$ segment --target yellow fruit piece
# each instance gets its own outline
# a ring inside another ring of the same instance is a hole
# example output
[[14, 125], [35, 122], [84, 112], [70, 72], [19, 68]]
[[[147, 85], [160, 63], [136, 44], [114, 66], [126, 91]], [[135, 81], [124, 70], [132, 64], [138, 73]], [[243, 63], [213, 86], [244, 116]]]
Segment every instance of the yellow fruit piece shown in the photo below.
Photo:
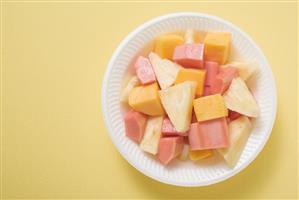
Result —
[[198, 98], [193, 101], [194, 109], [196, 115], [197, 121], [204, 121], [228, 116], [228, 110], [226, 107], [224, 103], [223, 97], [219, 94], [214, 94], [216, 95], [212, 95]]
[[205, 44], [204, 51], [204, 57], [206, 61], [214, 61], [220, 63], [218, 64], [223, 64], [227, 62], [228, 57], [230, 48], [231, 38], [231, 34], [226, 32], [208, 32], [204, 40], [204, 46]]
[[202, 96], [204, 87], [205, 76], [206, 74], [206, 70], [187, 69], [184, 68], [181, 68], [176, 78], [175, 82], [176, 84], [179, 83], [186, 81], [193, 81], [197, 82], [196, 95], [197, 96]]
[[213, 151], [211, 150], [199, 150], [191, 151], [190, 149], [189, 154], [190, 161], [191, 160], [195, 161], [209, 157], [213, 155]]
[[154, 52], [158, 54], [162, 59], [165, 58], [172, 60], [173, 54], [175, 47], [184, 43], [184, 39], [182, 36], [175, 34], [167, 34], [157, 37], [155, 41]]
[[121, 94], [120, 100], [123, 102], [127, 102], [126, 103], [128, 102], [128, 98], [130, 93], [134, 87], [138, 86], [140, 83], [137, 77], [138, 76], [133, 76], [128, 82], [126, 86], [123, 90]]
[[159, 88], [156, 82], [152, 84], [144, 86], [139, 86], [132, 89], [129, 96], [129, 105], [135, 110], [148, 115], [153, 116], [157, 116], [164, 115], [164, 112], [158, 93]]

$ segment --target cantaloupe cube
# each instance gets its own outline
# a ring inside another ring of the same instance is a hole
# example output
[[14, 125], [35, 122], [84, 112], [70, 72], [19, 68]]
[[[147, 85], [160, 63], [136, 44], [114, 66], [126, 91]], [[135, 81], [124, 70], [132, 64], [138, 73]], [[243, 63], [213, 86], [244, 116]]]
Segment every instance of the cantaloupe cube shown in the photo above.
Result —
[[204, 52], [204, 57], [206, 61], [214, 61], [220, 64], [223, 64], [227, 62], [229, 54], [231, 42], [231, 34], [227, 32], [208, 32], [204, 40], [205, 49]]
[[188, 69], [182, 68], [181, 68], [176, 78], [175, 83], [180, 83], [186, 81], [193, 81], [197, 82], [196, 95], [197, 96], [202, 96], [203, 94], [204, 85], [206, 72], [205, 70]]
[[140, 86], [133, 88], [134, 89], [130, 92], [129, 99], [129, 105], [135, 110], [140, 112], [151, 116], [155, 116], [164, 115], [164, 110], [161, 103], [158, 93], [159, 88], [156, 82], [152, 84], [144, 86]]
[[162, 35], [156, 38], [154, 45], [154, 52], [158, 54], [161, 58], [166, 58], [171, 60], [173, 56], [173, 54], [175, 47], [184, 43], [184, 39], [182, 36], [175, 34], [164, 34], [166, 35]]
[[162, 164], [166, 165], [172, 160], [181, 154], [181, 153], [183, 149], [183, 139], [181, 136], [178, 136], [174, 137], [169, 137], [161, 138], [159, 142], [158, 151], [157, 157]]
[[199, 122], [228, 116], [228, 110], [225, 105], [224, 102], [223, 97], [219, 94], [215, 94], [217, 95], [212, 95], [198, 98], [193, 101], [194, 109], [196, 116], [196, 117]]
[[199, 160], [209, 157], [213, 155], [213, 151], [208, 149], [206, 150], [190, 150], [189, 152], [189, 156], [190, 160], [196, 161]]
[[124, 120], [125, 126], [125, 130], [126, 136], [130, 138], [132, 140], [138, 143], [142, 140], [146, 123], [146, 119], [147, 119], [146, 115], [143, 114], [133, 110], [131, 110], [127, 113], [126, 114]]
[[211, 86], [210, 91], [211, 94], [218, 94], [216, 93], [222, 94], [228, 89], [230, 85], [232, 80], [237, 77], [238, 77], [239, 73], [238, 74], [238, 69], [233, 67], [228, 67], [220, 69], [220, 71], [217, 75], [214, 81]]

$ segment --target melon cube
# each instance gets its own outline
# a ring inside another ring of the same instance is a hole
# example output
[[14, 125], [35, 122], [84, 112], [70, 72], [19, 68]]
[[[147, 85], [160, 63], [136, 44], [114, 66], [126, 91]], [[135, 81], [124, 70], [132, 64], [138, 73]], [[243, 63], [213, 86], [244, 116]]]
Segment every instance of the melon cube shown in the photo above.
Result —
[[164, 115], [164, 110], [161, 103], [158, 93], [159, 88], [156, 82], [152, 84], [143, 86], [139, 86], [132, 89], [129, 96], [129, 105], [135, 110], [140, 112], [151, 116], [155, 116]]
[[203, 68], [203, 61], [204, 45], [199, 43], [200, 44], [186, 44], [180, 45], [175, 48], [173, 56], [173, 60], [184, 67], [189, 68]]
[[194, 81], [197, 83], [196, 92], [196, 96], [202, 96], [203, 92], [205, 78], [206, 72], [206, 70], [202, 70], [190, 69], [181, 68], [176, 78], [175, 82], [176, 84], [179, 83], [186, 81]]
[[124, 120], [125, 126], [125, 130], [126, 136], [130, 138], [132, 140], [138, 143], [142, 140], [146, 123], [146, 119], [147, 119], [146, 115], [143, 114], [135, 111], [134, 110], [130, 110], [130, 111], [126, 113]]
[[172, 123], [168, 117], [167, 117], [163, 119], [162, 128], [162, 132], [163, 136], [176, 136], [174, 135], [181, 136], [186, 136], [187, 134], [187, 132], [178, 132], [174, 127]]
[[219, 94], [215, 94], [217, 95], [212, 95], [198, 98], [193, 101], [194, 109], [196, 115], [197, 121], [204, 121], [219, 118], [228, 116], [228, 110], [225, 105], [224, 102], [223, 97]]
[[176, 46], [180, 45], [184, 43], [184, 39], [182, 36], [175, 34], [167, 34], [157, 37], [154, 43], [154, 52], [158, 54], [161, 58], [172, 59], [174, 50]]
[[191, 151], [192, 150], [197, 150], [214, 149], [228, 147], [229, 143], [228, 136], [228, 130], [227, 121], [225, 117], [217, 119], [202, 122], [192, 123], [189, 131], [188, 136]]
[[156, 80], [155, 74], [151, 64], [148, 58], [141, 56], [139, 56], [136, 61], [134, 67], [135, 65], [136, 74], [138, 78], [142, 84], [147, 84], [155, 82]]
[[175, 136], [177, 137], [169, 137], [161, 138], [159, 142], [158, 151], [157, 157], [162, 164], [166, 165], [172, 160], [180, 155], [183, 149], [183, 137], [179, 136]]
[[189, 156], [190, 160], [196, 161], [199, 160], [209, 157], [213, 155], [213, 151], [209, 149], [205, 150], [190, 150], [189, 152]]
[[204, 54], [204, 59], [207, 61], [212, 61], [216, 62], [220, 64], [223, 64], [227, 62], [229, 54], [231, 39], [231, 34], [227, 32], [208, 32], [205, 38], [204, 43], [205, 47]]
[[231, 81], [239, 75], [238, 72], [237, 68], [231, 67], [228, 67], [221, 69], [219, 73], [216, 77], [216, 78], [212, 84], [210, 89], [211, 94], [216, 94], [218, 93], [223, 94], [229, 87], [231, 83]]
[[205, 86], [211, 86], [216, 78], [216, 77], [219, 72], [219, 64], [217, 62], [207, 61], [205, 63], [206, 75], [205, 82]]

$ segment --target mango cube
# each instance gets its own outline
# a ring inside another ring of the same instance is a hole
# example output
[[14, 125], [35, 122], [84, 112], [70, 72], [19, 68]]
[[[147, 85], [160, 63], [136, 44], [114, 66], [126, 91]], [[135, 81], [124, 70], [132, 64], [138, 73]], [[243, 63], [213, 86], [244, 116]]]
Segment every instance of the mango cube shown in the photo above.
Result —
[[162, 59], [165, 58], [172, 60], [173, 54], [175, 47], [184, 43], [184, 39], [182, 36], [175, 34], [164, 34], [166, 35], [162, 35], [156, 38], [154, 46], [154, 52], [158, 54]]
[[231, 34], [227, 32], [208, 32], [206, 36], [204, 42], [205, 47], [204, 54], [204, 59], [207, 61], [214, 61], [220, 64], [225, 64], [227, 61], [229, 54], [231, 39]]
[[199, 122], [214, 119], [215, 119], [228, 116], [228, 110], [225, 105], [223, 97], [219, 94], [214, 94], [216, 95], [212, 95], [198, 98], [193, 101], [194, 109], [198, 123]]
[[204, 150], [193, 150], [195, 151], [190, 150], [189, 152], [189, 156], [190, 160], [196, 161], [199, 160], [209, 157], [213, 155], [213, 151], [208, 149]]
[[181, 68], [176, 78], [175, 82], [176, 84], [179, 83], [186, 81], [194, 81], [197, 83], [196, 92], [196, 96], [202, 96], [204, 88], [204, 86], [206, 71], [204, 70], [189, 69]]
[[154, 83], [149, 85], [143, 86], [139, 86], [132, 89], [129, 96], [129, 105], [135, 110], [148, 115], [153, 116], [157, 116], [164, 115], [164, 110], [161, 103], [158, 93], [159, 88], [157, 83]]

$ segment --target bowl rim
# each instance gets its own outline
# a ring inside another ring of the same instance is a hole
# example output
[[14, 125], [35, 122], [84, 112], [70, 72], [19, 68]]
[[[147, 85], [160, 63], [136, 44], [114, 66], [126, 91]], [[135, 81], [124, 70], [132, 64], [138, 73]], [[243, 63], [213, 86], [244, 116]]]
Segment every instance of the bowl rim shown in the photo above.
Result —
[[[198, 12], [176, 12], [156, 17], [146, 21], [140, 25], [127, 35], [120, 43], [110, 59], [106, 70], [104, 76], [102, 88], [101, 99], [102, 114], [104, 119], [105, 124], [108, 130], [108, 134], [119, 152], [128, 163], [140, 172], [150, 178], [163, 183], [176, 186], [187, 187], [195, 187], [206, 186], [218, 183], [226, 180], [232, 177], [249, 166], [257, 157], [260, 154], [268, 140], [272, 132], [277, 112], [277, 95], [275, 79], [274, 77], [268, 61], [262, 51], [250, 36], [235, 25], [228, 21], [216, 16], [204, 13]], [[115, 61], [126, 44], [142, 30], [148, 27], [153, 24], [157, 23], [166, 19], [176, 17], [185, 17], [183, 16], [203, 17], [218, 21], [222, 23], [232, 27], [234, 29], [249, 41], [262, 57], [265, 62], [265, 67], [269, 74], [273, 84], [271, 85], [273, 92], [273, 105], [272, 109], [274, 113], [273, 114], [270, 123], [267, 128], [267, 132], [265, 137], [259, 147], [255, 152], [252, 157], [237, 169], [233, 169], [228, 173], [215, 179], [189, 183], [172, 181], [162, 177], [158, 177], [149, 171], [143, 170], [142, 166], [138, 162], [134, 162], [125, 152], [124, 149], [120, 148], [118, 144], [112, 135], [112, 129], [111, 124], [108, 119], [108, 113], [106, 97], [107, 91], [108, 78], [111, 73], [112, 68]]]

